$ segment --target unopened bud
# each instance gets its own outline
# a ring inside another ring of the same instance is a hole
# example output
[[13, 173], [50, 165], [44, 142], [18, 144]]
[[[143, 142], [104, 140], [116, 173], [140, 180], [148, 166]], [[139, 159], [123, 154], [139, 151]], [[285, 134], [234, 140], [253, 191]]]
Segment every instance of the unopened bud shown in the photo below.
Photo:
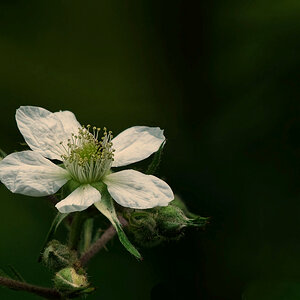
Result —
[[135, 242], [144, 247], [152, 247], [160, 243], [163, 239], [163, 237], [159, 235], [157, 228], [156, 215], [149, 210], [139, 211], [141, 210], [136, 210], [127, 215], [128, 219], [128, 228], [130, 232], [133, 236]]
[[64, 293], [68, 293], [77, 292], [83, 290], [87, 288], [89, 284], [87, 280], [85, 272], [82, 269], [76, 272], [76, 270], [72, 267], [68, 267], [61, 270], [55, 274], [54, 283], [57, 290], [62, 292]]
[[152, 247], [166, 240], [178, 240], [183, 234], [185, 228], [192, 227], [204, 227], [208, 222], [208, 218], [198, 216], [189, 212], [184, 203], [179, 198], [175, 197], [175, 200], [165, 207], [157, 207], [145, 210], [130, 210], [129, 208], [125, 214], [125, 218], [128, 219], [128, 230], [133, 236], [135, 242], [144, 247]]
[[74, 265], [77, 261], [77, 255], [75, 251], [71, 250], [65, 245], [61, 244], [60, 242], [56, 240], [52, 240], [46, 247], [42, 256], [42, 260], [47, 267], [52, 270], [57, 271], [62, 269], [68, 266], [70, 266]]

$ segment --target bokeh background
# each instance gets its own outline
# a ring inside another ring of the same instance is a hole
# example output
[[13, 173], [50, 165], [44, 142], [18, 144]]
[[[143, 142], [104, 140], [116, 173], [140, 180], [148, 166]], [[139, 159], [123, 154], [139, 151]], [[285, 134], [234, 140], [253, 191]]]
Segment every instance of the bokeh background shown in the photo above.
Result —
[[[15, 109], [22, 105], [38, 105], [53, 111], [69, 109], [74, 112], [81, 123], [107, 127], [117, 133], [132, 125], [162, 126], [168, 139], [160, 174], [185, 201], [193, 212], [205, 216], [211, 216], [211, 222], [205, 231], [189, 231], [180, 242], [167, 244], [153, 249], [141, 249], [145, 261], [138, 262], [124, 250], [117, 240], [109, 245], [109, 250], [95, 257], [89, 271], [91, 281], [97, 286], [97, 292], [89, 299], [192, 299], [221, 300], [300, 299], [300, 209], [299, 168], [300, 155], [299, 90], [299, 30], [300, 2], [296, 0], [212, 1], [158, 1], [154, 0], [130, 1], [63, 0], [45, 1], [0, 0], [0, 101], [1, 105], [0, 134], [1, 148], [7, 153], [21, 149], [22, 137], [17, 129], [14, 118]], [[45, 268], [37, 263], [37, 256], [55, 212], [46, 200], [14, 195], [1, 185], [0, 266], [15, 265], [29, 282], [48, 285], [51, 279]], [[35, 299], [32, 295], [0, 288], [0, 299]]]

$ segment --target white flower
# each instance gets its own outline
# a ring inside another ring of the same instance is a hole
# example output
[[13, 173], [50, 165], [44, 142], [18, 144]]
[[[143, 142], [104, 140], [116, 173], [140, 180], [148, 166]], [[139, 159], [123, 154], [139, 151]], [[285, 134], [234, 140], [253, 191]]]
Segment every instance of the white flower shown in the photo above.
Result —
[[[145, 159], [158, 150], [160, 146], [165, 140], [162, 130], [157, 127], [135, 126], [124, 131], [112, 139], [111, 132], [104, 130], [103, 137], [99, 139], [100, 129], [81, 126], [72, 112], [68, 111], [63, 111], [52, 113], [43, 108], [31, 106], [21, 106], [16, 113], [16, 119], [18, 127], [28, 145], [32, 150], [13, 153], [5, 157], [0, 163], [0, 179], [11, 192], [38, 197], [54, 194], [65, 184], [72, 179], [81, 184], [72, 193], [56, 205], [57, 209], [62, 213], [66, 213], [83, 210], [95, 203], [101, 201], [101, 192], [91, 185], [101, 182], [105, 184], [109, 193], [116, 202], [125, 207], [141, 209], [151, 208], [157, 206], [166, 206], [174, 197], [171, 188], [162, 180], [154, 176], [146, 175], [134, 170], [125, 170], [113, 173], [110, 167], [121, 167]], [[51, 160], [62, 161], [61, 165], [54, 164]]]

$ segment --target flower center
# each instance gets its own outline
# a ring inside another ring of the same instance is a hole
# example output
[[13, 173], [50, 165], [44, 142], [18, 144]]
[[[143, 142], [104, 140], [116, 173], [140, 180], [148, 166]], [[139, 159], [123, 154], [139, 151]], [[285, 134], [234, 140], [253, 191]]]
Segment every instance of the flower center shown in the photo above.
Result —
[[81, 183], [90, 183], [99, 181], [103, 175], [107, 173], [111, 167], [113, 160], [113, 153], [114, 151], [111, 140], [113, 136], [111, 131], [107, 132], [106, 128], [103, 129], [102, 137], [98, 140], [100, 133], [100, 128], [92, 127], [89, 125], [80, 127], [76, 136], [74, 133], [68, 141], [67, 146], [64, 146], [62, 142], [60, 143], [64, 149], [65, 153], [62, 157], [65, 166], [71, 175], [73, 179]]

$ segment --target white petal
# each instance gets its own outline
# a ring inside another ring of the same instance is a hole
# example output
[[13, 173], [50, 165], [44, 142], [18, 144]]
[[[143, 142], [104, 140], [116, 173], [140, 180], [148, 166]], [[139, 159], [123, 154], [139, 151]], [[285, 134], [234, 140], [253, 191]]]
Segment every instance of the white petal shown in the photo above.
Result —
[[160, 206], [167, 206], [170, 201], [174, 200], [174, 195], [172, 190], [168, 184], [164, 181], [152, 175], [148, 175], [157, 189], [156, 192], [159, 193], [160, 201], [159, 207]]
[[77, 134], [78, 130], [78, 128], [81, 128], [81, 126], [79, 122], [77, 120], [75, 116], [72, 112], [68, 111], [58, 111], [60, 112], [55, 112], [54, 115], [58, 117], [62, 124], [65, 132], [68, 136], [71, 136], [72, 133]]
[[77, 211], [81, 211], [87, 208], [96, 202], [101, 200], [101, 195], [99, 191], [90, 185], [86, 184], [80, 186], [64, 199], [58, 203], [56, 204], [56, 208], [62, 213], [68, 213]]
[[136, 126], [129, 128], [122, 132], [112, 140], [114, 150], [115, 148], [113, 167], [124, 166], [144, 159], [148, 157], [159, 149], [160, 145], [165, 141], [165, 138], [162, 130], [158, 127]]
[[0, 163], [0, 179], [5, 186], [12, 192], [36, 197], [50, 195], [56, 193], [69, 179], [69, 175], [66, 170], [56, 165], [38, 153], [31, 151], [24, 151], [13, 153], [5, 157]]
[[165, 206], [175, 198], [170, 187], [163, 180], [151, 175], [146, 175], [134, 170], [125, 170], [119, 172], [113, 173], [107, 176], [103, 180], [107, 186], [109, 193], [116, 202], [125, 207], [141, 209], [151, 208], [157, 206]]
[[[61, 155], [64, 151], [59, 142], [65, 142], [70, 136], [70, 128], [75, 124], [74, 117], [70, 116], [70, 112], [63, 112], [53, 113], [43, 108], [32, 106], [21, 106], [16, 113], [16, 119], [18, 127], [26, 142], [32, 150], [36, 151], [48, 158], [61, 160]], [[72, 123], [70, 125], [61, 123], [68, 120]]]

